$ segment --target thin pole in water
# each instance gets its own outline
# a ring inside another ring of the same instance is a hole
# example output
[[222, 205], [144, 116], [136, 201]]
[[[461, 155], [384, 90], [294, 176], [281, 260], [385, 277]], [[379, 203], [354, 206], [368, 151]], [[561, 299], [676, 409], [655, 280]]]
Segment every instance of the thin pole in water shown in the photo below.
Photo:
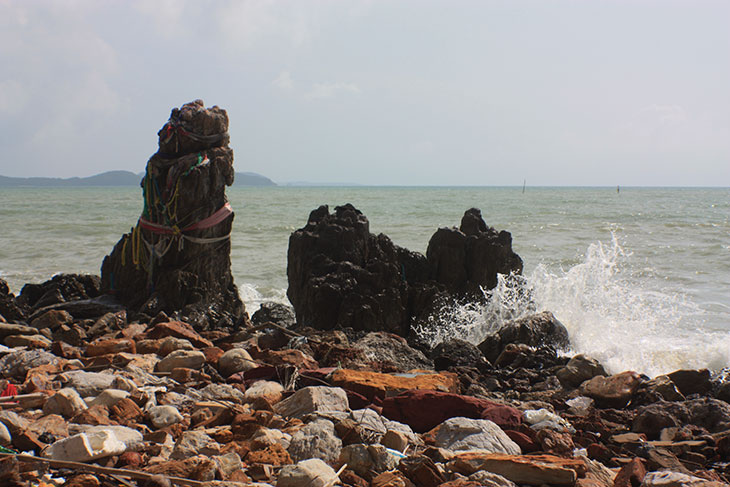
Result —
[[526, 183], [526, 178], [524, 181], [523, 179], [523, 185], [522, 192], [524, 195], [525, 191]]

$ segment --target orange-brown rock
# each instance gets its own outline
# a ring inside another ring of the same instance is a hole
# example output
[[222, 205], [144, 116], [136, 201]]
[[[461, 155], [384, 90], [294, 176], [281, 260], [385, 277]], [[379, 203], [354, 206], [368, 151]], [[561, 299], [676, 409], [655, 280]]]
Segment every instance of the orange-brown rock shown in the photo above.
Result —
[[186, 460], [170, 460], [145, 467], [144, 471], [154, 474], [159, 474], [172, 477], [186, 478], [191, 480], [208, 481], [214, 479], [217, 466], [213, 460], [207, 457], [201, 455], [195, 457], [184, 459]]
[[170, 321], [172, 322], [159, 323], [151, 330], [147, 333], [147, 337], [154, 339], [163, 338], [169, 336], [186, 339], [190, 341], [195, 347], [200, 348], [213, 347], [212, 342], [200, 336], [189, 324], [179, 321]]
[[89, 344], [86, 349], [86, 355], [89, 357], [93, 357], [110, 354], [114, 354], [122, 352], [136, 353], [136, 345], [133, 339], [125, 338], [121, 338], [119, 339], [114, 339], [98, 340]]
[[116, 423], [109, 418], [109, 411], [106, 406], [100, 405], [95, 405], [80, 412], [73, 417], [70, 421], [76, 424], [101, 425], [112, 425]]
[[123, 398], [109, 408], [110, 414], [110, 418], [122, 425], [128, 425], [136, 423], [142, 419], [143, 412], [135, 402], [128, 398]]
[[552, 455], [519, 455], [489, 454], [474, 452], [468, 452], [456, 455], [448, 464], [449, 469], [464, 475], [470, 475], [476, 471], [483, 470], [498, 474], [518, 484], [540, 485], [545, 484], [571, 486], [575, 485], [578, 476], [585, 476], [587, 466], [580, 460], [557, 457]]
[[91, 474], [80, 474], [67, 479], [64, 485], [68, 487], [98, 487], [101, 485], [100, 482], [95, 475]]
[[410, 481], [407, 477], [400, 472], [396, 471], [392, 472], [385, 472], [378, 475], [370, 482], [370, 487], [415, 487], [414, 483]]
[[277, 444], [272, 444], [263, 449], [255, 450], [249, 452], [245, 459], [247, 463], [254, 463], [267, 464], [277, 466], [291, 464], [292, 462], [288, 452], [280, 444], [276, 443]]
[[596, 400], [598, 404], [606, 407], [619, 408], [625, 407], [637, 390], [641, 382], [641, 378], [636, 372], [630, 371], [626, 371], [609, 377], [597, 376], [583, 383], [580, 388], [582, 394]]
[[206, 347], [201, 350], [205, 356], [206, 363], [210, 364], [214, 366], [217, 364], [220, 357], [225, 352], [221, 348], [213, 346], [215, 347]]
[[289, 365], [293, 365], [300, 369], [316, 369], [320, 366], [314, 358], [300, 350], [292, 349], [282, 350], [278, 351], [274, 350], [267, 350], [259, 351], [253, 348], [250, 351], [252, 357], [256, 360], [263, 363], [274, 366]]
[[331, 380], [332, 385], [356, 392], [371, 400], [378, 398], [382, 399], [390, 395], [413, 389], [432, 390], [455, 393], [459, 393], [459, 383], [457, 375], [449, 372], [435, 373], [418, 373], [397, 375], [345, 369], [339, 369], [333, 373]]

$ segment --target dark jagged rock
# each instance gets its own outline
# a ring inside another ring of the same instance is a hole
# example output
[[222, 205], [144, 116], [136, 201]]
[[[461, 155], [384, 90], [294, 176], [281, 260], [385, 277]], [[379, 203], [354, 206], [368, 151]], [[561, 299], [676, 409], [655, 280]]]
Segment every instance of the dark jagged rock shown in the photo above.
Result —
[[432, 277], [440, 283], [445, 284], [452, 293], [475, 295], [481, 294], [481, 289], [493, 289], [497, 284], [497, 274], [521, 273], [523, 266], [521, 258], [511, 250], [512, 237], [510, 233], [505, 231], [498, 232], [484, 223], [480, 209], [472, 208], [465, 212], [459, 229], [453, 228], [441, 228], [431, 237], [426, 254]]
[[508, 344], [523, 344], [535, 347], [551, 347], [557, 349], [566, 348], [569, 344], [569, 338], [567, 330], [550, 312], [545, 312], [512, 321], [506, 324], [497, 332], [486, 337], [478, 346], [486, 358], [493, 363], [497, 360]]
[[498, 232], [484, 224], [478, 209], [467, 210], [462, 221], [462, 229], [439, 229], [430, 240], [426, 256], [395, 246], [387, 236], [370, 234], [368, 219], [350, 203], [336, 208], [332, 215], [326, 205], [310, 212], [307, 225], [291, 234], [289, 243], [287, 272], [289, 283], [287, 294], [294, 307], [298, 325], [324, 329], [351, 327], [356, 330], [386, 331], [406, 336], [413, 322], [423, 320], [445, 304], [463, 299], [484, 299], [481, 288], [490, 289], [497, 285], [497, 273], [521, 273], [523, 261], [511, 250], [511, 235], [507, 232]]
[[293, 327], [296, 323], [296, 319], [293, 310], [290, 306], [275, 302], [264, 302], [256, 312], [251, 317], [251, 321], [253, 325], [261, 325], [268, 322], [272, 322], [280, 326], [287, 328]]
[[112, 293], [133, 312], [152, 317], [162, 311], [177, 318], [184, 319], [200, 328], [237, 324], [248, 319], [230, 270], [230, 234], [234, 215], [227, 202], [225, 187], [234, 183], [233, 152], [228, 146], [228, 115], [218, 106], [206, 109], [200, 99], [173, 110], [169, 120], [159, 132], [159, 150], [149, 159], [142, 184], [145, 206], [137, 226], [120, 240], [102, 264], [102, 288], [105, 293]]
[[26, 306], [34, 311], [42, 308], [73, 301], [95, 298], [100, 295], [100, 277], [94, 275], [60, 274], [41, 284], [25, 284], [15, 302], [22, 306]]
[[9, 321], [23, 321], [25, 318], [28, 311], [28, 307], [19, 305], [16, 301], [16, 297], [11, 291], [6, 281], [0, 278], [0, 315]]
[[446, 370], [452, 367], [473, 367], [481, 370], [490, 368], [490, 365], [476, 346], [466, 341], [459, 339], [452, 339], [440, 343], [432, 350], [430, 355], [433, 360], [434, 364], [436, 370]]

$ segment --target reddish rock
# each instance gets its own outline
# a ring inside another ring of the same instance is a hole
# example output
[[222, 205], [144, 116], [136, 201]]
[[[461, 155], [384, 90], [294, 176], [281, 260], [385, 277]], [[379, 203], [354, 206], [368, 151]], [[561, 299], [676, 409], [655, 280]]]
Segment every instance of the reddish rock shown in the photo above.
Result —
[[415, 487], [415, 485], [406, 477], [400, 472], [394, 471], [396, 472], [385, 472], [378, 475], [370, 481], [370, 487]]
[[158, 339], [170, 336], [186, 339], [190, 341], [196, 348], [202, 348], [213, 347], [212, 342], [200, 336], [189, 324], [179, 321], [173, 321], [169, 322], [156, 324], [147, 334], [147, 338]]
[[600, 462], [606, 464], [610, 462], [611, 458], [615, 456], [613, 452], [609, 448], [602, 444], [598, 443], [591, 443], [587, 448], [587, 454], [588, 458], [599, 461]]
[[581, 460], [557, 457], [552, 455], [513, 455], [467, 452], [455, 456], [448, 464], [448, 468], [463, 475], [470, 475], [479, 470], [484, 470], [498, 474], [518, 484], [540, 485], [544, 484], [573, 486], [579, 476], [584, 477], [587, 470], [585, 463]]
[[518, 445], [523, 453], [529, 453], [539, 451], [541, 447], [539, 443], [536, 439], [534, 432], [530, 435], [525, 432], [513, 430], [506, 430], [505, 433], [513, 441]]
[[76, 424], [101, 425], [111, 425], [116, 423], [109, 418], [109, 410], [104, 405], [95, 405], [76, 414], [70, 421]]
[[145, 467], [144, 471], [154, 474], [159, 474], [172, 477], [186, 478], [192, 480], [208, 481], [214, 479], [217, 467], [213, 459], [201, 455], [183, 460], [170, 460]]
[[572, 437], [570, 433], [560, 432], [548, 429], [543, 429], [537, 433], [537, 438], [542, 448], [542, 451], [559, 456], [572, 456], [575, 446]]
[[369, 487], [370, 483], [366, 480], [359, 476], [351, 470], [345, 469], [339, 476], [340, 481], [346, 486], [357, 487]]
[[198, 370], [181, 367], [173, 368], [170, 373], [170, 377], [174, 380], [178, 382], [183, 384], [188, 382], [199, 381], [210, 381], [212, 377]]
[[641, 381], [640, 375], [632, 371], [626, 371], [609, 377], [597, 376], [585, 382], [581, 386], [581, 393], [596, 400], [598, 404], [606, 407], [621, 408], [627, 405], [640, 385]]
[[142, 418], [143, 412], [135, 402], [128, 398], [123, 398], [115, 403], [114, 405], [109, 408], [110, 414], [110, 418], [122, 425], [130, 425], [139, 422]]
[[133, 451], [129, 451], [122, 454], [119, 458], [117, 465], [118, 468], [122, 468], [127, 467], [136, 468], [142, 466], [144, 462], [144, 460], [141, 454]]
[[276, 443], [267, 446], [263, 449], [252, 451], [246, 456], [246, 463], [258, 463], [279, 466], [293, 463], [288, 452], [284, 449], [282, 445]]
[[64, 325], [71, 325], [73, 322], [73, 318], [67, 311], [59, 310], [50, 310], [33, 320], [30, 325], [38, 329], [50, 328], [52, 331]]
[[289, 365], [297, 367], [299, 369], [316, 369], [320, 366], [313, 357], [299, 350], [294, 349], [290, 349], [278, 351], [274, 350], [266, 350], [260, 351], [253, 348], [250, 351], [251, 355], [255, 360], [271, 366], [284, 366]]
[[220, 357], [225, 352], [221, 348], [213, 346], [215, 347], [206, 347], [201, 350], [205, 356], [206, 363], [216, 366]]
[[388, 395], [414, 389], [425, 390], [432, 390], [455, 393], [459, 391], [459, 380], [457, 375], [447, 372], [423, 374], [395, 375], [356, 370], [340, 369], [334, 372], [331, 377], [332, 385], [361, 394], [371, 401], [377, 398], [383, 399]]
[[646, 468], [642, 459], [638, 458], [633, 458], [630, 462], [622, 467], [619, 471], [614, 480], [614, 487], [639, 487], [641, 484], [647, 472]]
[[123, 352], [136, 353], [136, 345], [133, 339], [126, 338], [122, 338], [120, 339], [114, 339], [98, 340], [89, 344], [86, 349], [86, 354], [88, 357], [92, 357]]
[[416, 432], [422, 433], [432, 429], [447, 419], [454, 417], [464, 417], [474, 419], [489, 419], [504, 429], [514, 429], [521, 424], [522, 415], [517, 409], [474, 397], [436, 391], [416, 390], [410, 390], [396, 396], [387, 398], [383, 402], [383, 415], [389, 419], [407, 424]]
[[441, 484], [446, 480], [432, 459], [426, 456], [412, 456], [401, 459], [398, 465], [398, 469], [410, 480], [420, 487], [435, 487]]
[[50, 351], [54, 354], [59, 357], [67, 359], [78, 359], [82, 357], [82, 350], [69, 344], [62, 341], [56, 341], [52, 343]]
[[99, 487], [101, 484], [97, 477], [92, 474], [79, 474], [81, 475], [76, 475], [69, 478], [64, 482], [64, 486], [69, 487]]

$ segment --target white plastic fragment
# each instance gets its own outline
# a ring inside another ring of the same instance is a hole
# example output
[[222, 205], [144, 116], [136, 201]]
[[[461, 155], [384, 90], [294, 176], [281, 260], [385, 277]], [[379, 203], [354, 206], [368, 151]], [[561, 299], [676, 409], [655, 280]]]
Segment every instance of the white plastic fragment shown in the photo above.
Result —
[[538, 410], [527, 410], [523, 412], [523, 418], [530, 426], [534, 430], [538, 431], [544, 429], [550, 429], [558, 431], [566, 431], [572, 433], [576, 432], [575, 428], [565, 419], [543, 408]]

